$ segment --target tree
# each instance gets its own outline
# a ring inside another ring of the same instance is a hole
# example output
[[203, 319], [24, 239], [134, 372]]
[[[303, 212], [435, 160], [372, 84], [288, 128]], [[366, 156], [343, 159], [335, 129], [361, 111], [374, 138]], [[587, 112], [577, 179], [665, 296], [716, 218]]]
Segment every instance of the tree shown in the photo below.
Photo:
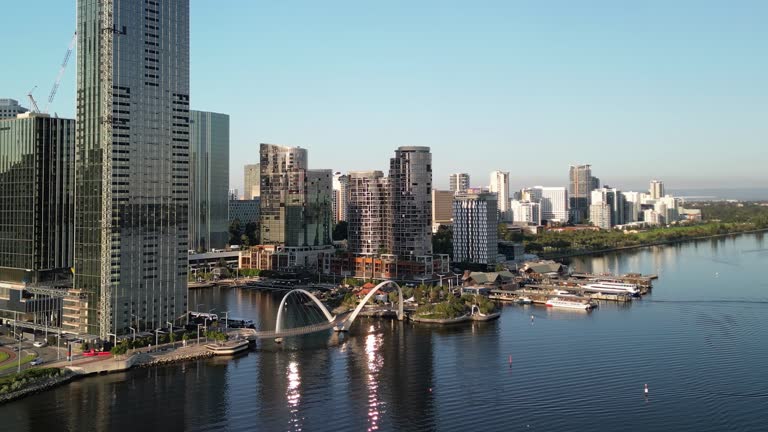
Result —
[[260, 244], [260, 227], [258, 222], [249, 222], [245, 225], [244, 234], [248, 239], [248, 245], [256, 245]]
[[230, 224], [228, 231], [229, 233], [229, 244], [231, 245], [240, 244], [242, 235], [244, 234], [242, 225], [239, 219], [234, 219]]
[[339, 221], [334, 227], [332, 235], [333, 241], [339, 241], [348, 239], [348, 221]]
[[453, 253], [452, 232], [452, 227], [445, 225], [440, 225], [437, 232], [432, 236], [432, 242], [433, 250], [435, 254], [449, 254], [449, 255]]

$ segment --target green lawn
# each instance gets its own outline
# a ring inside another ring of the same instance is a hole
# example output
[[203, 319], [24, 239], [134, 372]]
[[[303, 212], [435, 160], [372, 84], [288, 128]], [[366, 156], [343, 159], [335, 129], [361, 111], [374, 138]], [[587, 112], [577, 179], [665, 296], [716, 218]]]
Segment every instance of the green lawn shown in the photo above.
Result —
[[0, 352], [0, 363], [4, 362], [5, 361], [9, 358], [9, 354], [5, 352]]
[[[26, 356], [21, 359], [21, 364], [25, 364], [33, 360], [36, 356], [35, 354], [31, 354]], [[18, 367], [18, 362], [12, 362], [12, 363], [1, 366], [0, 367], [0, 371], [1, 371], [12, 368]]]

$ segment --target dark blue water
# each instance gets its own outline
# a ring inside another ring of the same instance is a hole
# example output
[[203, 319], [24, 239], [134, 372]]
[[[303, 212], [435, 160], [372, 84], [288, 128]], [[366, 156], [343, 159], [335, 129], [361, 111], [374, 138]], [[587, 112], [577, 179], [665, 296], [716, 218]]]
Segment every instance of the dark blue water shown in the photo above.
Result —
[[[762, 235], [747, 235], [575, 260], [573, 264], [578, 270], [659, 273], [653, 294], [629, 305], [605, 304], [592, 313], [554, 311], [539, 307], [506, 306], [500, 321], [463, 327], [437, 328], [386, 320], [360, 320], [343, 339], [330, 332], [289, 339], [281, 346], [268, 342], [249, 354], [232, 361], [214, 359], [123, 374], [90, 378], [0, 407], [1, 431], [30, 430], [202, 430], [322, 431], [401, 430], [683, 431], [766, 431], [768, 427], [768, 248]], [[272, 326], [278, 298], [247, 290], [192, 291], [190, 303], [203, 303], [235, 315], [257, 318], [262, 326]], [[649, 398], [643, 397], [643, 384], [650, 387]]]

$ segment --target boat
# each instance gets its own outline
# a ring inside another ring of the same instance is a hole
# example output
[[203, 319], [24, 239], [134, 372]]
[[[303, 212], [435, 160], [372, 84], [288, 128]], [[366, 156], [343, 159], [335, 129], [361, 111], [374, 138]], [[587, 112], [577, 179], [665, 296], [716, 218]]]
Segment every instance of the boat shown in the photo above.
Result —
[[549, 307], [565, 308], [570, 309], [589, 310], [594, 307], [591, 303], [571, 300], [566, 300], [557, 297], [550, 299], [546, 302], [546, 306]]
[[631, 284], [608, 282], [596, 282], [594, 283], [585, 284], [580, 286], [584, 291], [599, 292], [609, 294], [630, 294], [634, 296], [639, 296], [640, 292], [636, 284]]
[[204, 346], [215, 355], [231, 355], [247, 350], [249, 346], [248, 340], [243, 339], [239, 340], [226, 342], [219, 344], [208, 344]]
[[531, 299], [528, 297], [519, 297], [516, 302], [519, 304], [531, 304], [533, 303]]

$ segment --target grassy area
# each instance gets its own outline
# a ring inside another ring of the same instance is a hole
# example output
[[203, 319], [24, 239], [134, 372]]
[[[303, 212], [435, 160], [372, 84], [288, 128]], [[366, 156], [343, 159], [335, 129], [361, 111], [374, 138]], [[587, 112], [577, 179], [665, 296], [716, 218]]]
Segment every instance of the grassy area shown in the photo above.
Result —
[[5, 352], [0, 352], [0, 363], [4, 362], [5, 361], [9, 358], [9, 354]]
[[19, 373], [3, 377], [0, 377], [0, 394], [2, 394], [18, 390], [25, 386], [33, 384], [39, 380], [62, 375], [66, 372], [57, 368], [34, 368], [32, 369], [28, 369]]
[[[32, 354], [26, 356], [21, 359], [21, 364], [25, 364], [31, 361], [36, 358], [36, 354]], [[12, 362], [12, 363], [1, 366], [0, 367], [0, 371], [18, 367], [18, 362]]]

